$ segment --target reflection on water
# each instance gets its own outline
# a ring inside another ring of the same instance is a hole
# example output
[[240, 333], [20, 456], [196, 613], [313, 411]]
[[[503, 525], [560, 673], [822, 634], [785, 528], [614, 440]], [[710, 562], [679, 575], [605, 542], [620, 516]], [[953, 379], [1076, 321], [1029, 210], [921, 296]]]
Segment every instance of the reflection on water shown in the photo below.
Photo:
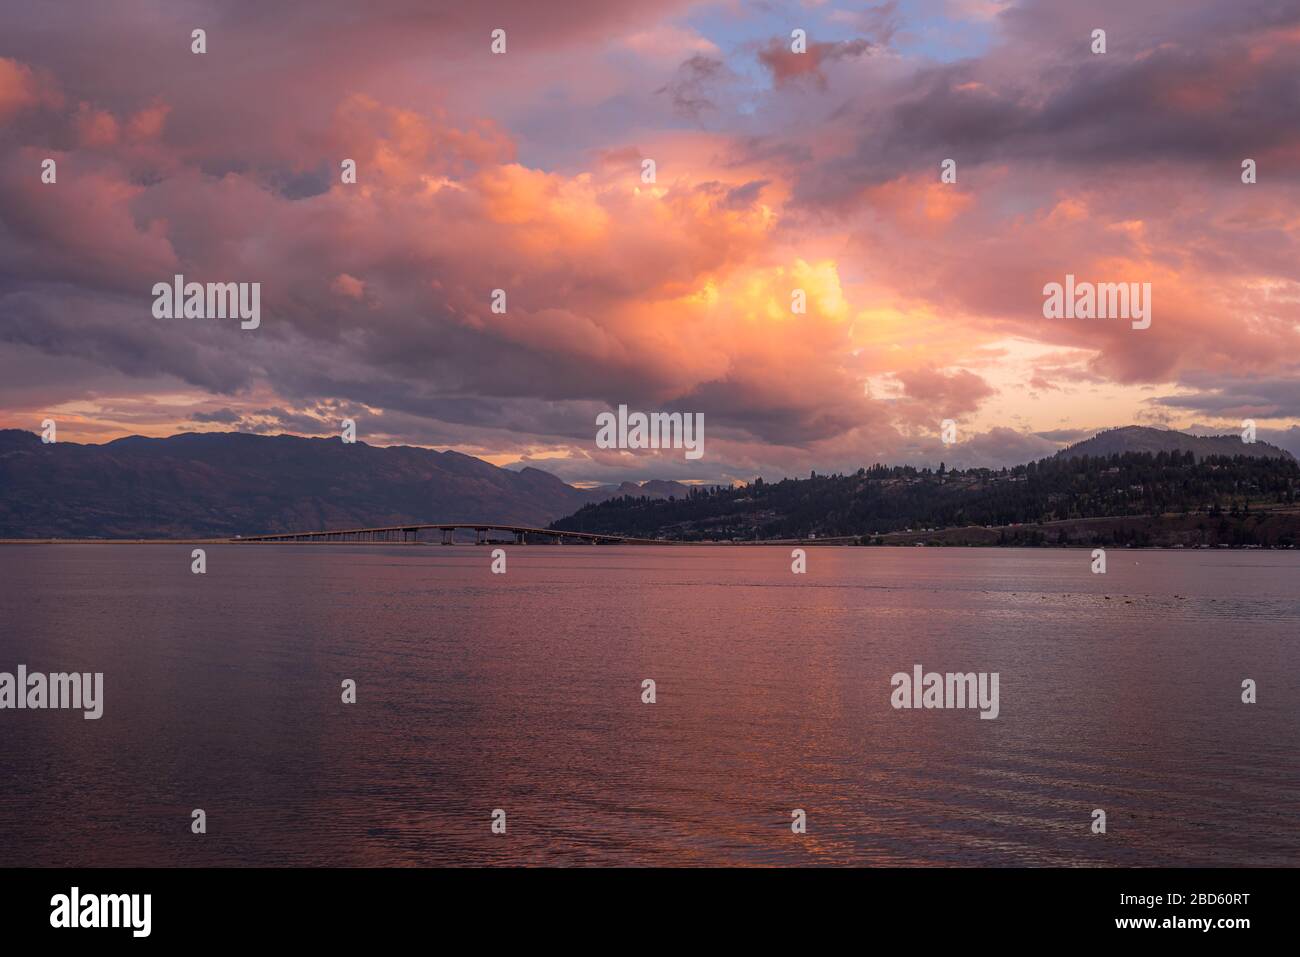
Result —
[[[104, 718], [86, 722], [79, 712], [0, 711], [0, 855], [6, 865], [867, 864], [1294, 865], [1300, 862], [1300, 663], [1299, 554], [1274, 552], [1110, 552], [1108, 575], [1091, 575], [1088, 551], [810, 548], [808, 574], [792, 575], [788, 548], [508, 547], [509, 573], [491, 575], [487, 549], [384, 546], [210, 546], [205, 576], [190, 574], [190, 546], [0, 547], [0, 669], [104, 671]], [[1000, 673], [1000, 713], [892, 710], [890, 676], [918, 664], [928, 670]], [[1241, 680], [1258, 681], [1259, 704], [1240, 703]], [[791, 809], [808, 811], [808, 834], [791, 834]], [[1092, 809], [1107, 810], [1108, 834], [1090, 834]], [[190, 834], [191, 809], [206, 810], [208, 834]], [[358, 704], [340, 703], [342, 679], [357, 680]], [[507, 835], [490, 833], [492, 809], [507, 810]], [[642, 679], [657, 681], [657, 704], [641, 703]]]

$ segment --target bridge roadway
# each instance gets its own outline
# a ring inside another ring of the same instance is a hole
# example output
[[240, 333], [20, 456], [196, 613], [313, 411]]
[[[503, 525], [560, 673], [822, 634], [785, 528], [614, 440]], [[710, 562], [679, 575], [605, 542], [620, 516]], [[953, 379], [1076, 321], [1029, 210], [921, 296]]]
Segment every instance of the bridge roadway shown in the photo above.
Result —
[[530, 536], [535, 540], [548, 539], [557, 543], [675, 545], [851, 545], [860, 541], [855, 535], [812, 539], [762, 540], [750, 541], [709, 541], [687, 542], [658, 539], [649, 539], [620, 535], [553, 530], [524, 526], [489, 523], [461, 522], [455, 523], [421, 524], [325, 531], [280, 533], [234, 537], [229, 541], [241, 543], [338, 543], [346, 542], [423, 544], [420, 533], [427, 530], [441, 532], [441, 545], [454, 545], [456, 530], [474, 530], [476, 544], [508, 544], [489, 536], [493, 531], [512, 534], [514, 544], [526, 544]]
[[515, 544], [525, 544], [529, 537], [592, 544], [676, 544], [671, 542], [614, 535], [554, 530], [522, 526], [487, 523], [460, 522], [456, 523], [421, 524], [325, 531], [280, 533], [237, 537], [230, 540], [242, 543], [372, 542], [418, 544], [422, 543], [420, 532], [430, 530], [441, 532], [441, 545], [453, 545], [456, 530], [473, 530], [476, 535], [475, 544], [493, 544], [502, 542], [489, 536], [493, 532], [503, 532], [512, 535]]

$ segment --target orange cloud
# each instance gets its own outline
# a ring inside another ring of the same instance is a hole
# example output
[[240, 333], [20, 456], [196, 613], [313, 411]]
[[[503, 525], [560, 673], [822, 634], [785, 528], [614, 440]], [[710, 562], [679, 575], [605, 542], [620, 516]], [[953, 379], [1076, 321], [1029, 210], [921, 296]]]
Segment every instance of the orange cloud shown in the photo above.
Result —
[[956, 184], [944, 184], [939, 181], [937, 166], [933, 179], [924, 178], [918, 174], [901, 177], [866, 190], [866, 199], [873, 207], [889, 216], [897, 223], [908, 227], [929, 230], [945, 225], [967, 210], [974, 203], [974, 197]]
[[10, 58], [0, 57], [0, 123], [8, 121], [22, 111], [42, 105], [60, 106], [63, 98], [50, 81], [44, 80], [26, 64]]
[[118, 141], [119, 125], [116, 119], [110, 112], [93, 108], [87, 103], [82, 102], [73, 120], [80, 145], [89, 148], [99, 148], [113, 145]]

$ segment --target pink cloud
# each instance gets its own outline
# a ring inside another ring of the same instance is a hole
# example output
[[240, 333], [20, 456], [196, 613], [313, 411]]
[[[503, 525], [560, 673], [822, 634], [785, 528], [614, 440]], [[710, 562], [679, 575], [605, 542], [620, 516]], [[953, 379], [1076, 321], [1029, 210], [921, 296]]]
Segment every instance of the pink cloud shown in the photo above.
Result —
[[[360, 18], [349, 4], [327, 0], [291, 45], [284, 24], [244, 6], [211, 39], [240, 54], [226, 73], [172, 44], [173, 20], [111, 23], [101, 11], [57, 45], [42, 40], [42, 9], [16, 27], [31, 60], [0, 59], [0, 304], [8, 318], [0, 352], [64, 363], [71, 383], [92, 363], [125, 399], [132, 381], [161, 395], [186, 390], [253, 423], [306, 421], [323, 402], [382, 407], [391, 433], [499, 450], [547, 449], [615, 469], [587, 454], [594, 411], [622, 401], [704, 411], [729, 468], [796, 468], [935, 451], [915, 438], [943, 417], [964, 417], [990, 438], [988, 456], [1017, 447], [987, 417], [1017, 398], [1003, 365], [1021, 360], [1029, 388], [1079, 398], [1145, 386], [1187, 383], [1207, 409], [1263, 407], [1238, 386], [1213, 401], [1226, 377], [1284, 378], [1300, 343], [1297, 280], [1300, 136], [1284, 119], [1300, 36], [1293, 24], [1218, 27], [1213, 3], [1153, 7], [1154, 35], [1117, 4], [1107, 8], [1129, 43], [1102, 64], [1064, 46], [1081, 15], [1050, 3], [1024, 3], [995, 16], [996, 39], [987, 53], [951, 62], [873, 53], [872, 41], [816, 42], [795, 55], [784, 38], [738, 52], [637, 3], [587, 4], [558, 16], [521, 3], [506, 7], [512, 53], [494, 60], [486, 50], [487, 13], [472, 7], [450, 22], [418, 3], [389, 3]], [[262, 281], [265, 319], [256, 337], [212, 327], [160, 326], [148, 315], [148, 288], [178, 271], [198, 279]], [[1091, 281], [1151, 281], [1153, 326], [1043, 319], [1041, 288], [1069, 273]], [[1241, 154], [1260, 160], [1260, 183], [1239, 182]], [[939, 182], [939, 161], [958, 159], [958, 184]], [[59, 161], [58, 185], [39, 182], [44, 157]], [[1275, 389], [1266, 407], [1286, 415], [1291, 393]], [[357, 183], [340, 182], [342, 159], [357, 161]], [[488, 309], [495, 288], [510, 298], [504, 316]], [[642, 158], [657, 160], [657, 182], [641, 181]], [[807, 293], [807, 313], [791, 311], [793, 289]], [[870, 394], [866, 383], [893, 382], [896, 394]], [[101, 58], [85, 56], [89, 37], [103, 44]], [[1001, 5], [965, 4], [972, 17]]]

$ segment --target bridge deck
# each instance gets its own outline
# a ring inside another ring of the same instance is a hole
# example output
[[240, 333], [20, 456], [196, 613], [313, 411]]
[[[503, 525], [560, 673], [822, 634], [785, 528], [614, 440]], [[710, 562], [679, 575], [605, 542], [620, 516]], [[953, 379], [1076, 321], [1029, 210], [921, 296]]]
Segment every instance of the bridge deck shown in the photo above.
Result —
[[858, 536], [840, 536], [810, 539], [696, 541], [692, 542], [660, 539], [648, 539], [622, 535], [555, 530], [527, 526], [471, 522], [426, 523], [350, 529], [279, 533], [237, 537], [229, 541], [244, 543], [308, 543], [333, 542], [420, 543], [419, 533], [425, 529], [443, 532], [442, 544], [453, 544], [456, 530], [475, 531], [477, 544], [504, 543], [487, 537], [491, 531], [513, 534], [516, 544], [524, 544], [528, 537], [599, 544], [690, 545], [757, 545], [780, 546], [811, 545], [853, 545], [859, 542]]
[[444, 532], [443, 544], [451, 544], [449, 537], [459, 530], [474, 531], [480, 543], [488, 541], [487, 534], [493, 532], [503, 532], [515, 536], [516, 542], [522, 542], [529, 536], [594, 543], [673, 544], [662, 540], [632, 538], [628, 536], [555, 530], [527, 526], [472, 522], [426, 523], [319, 531], [278, 533], [237, 537], [231, 540], [244, 543], [336, 541], [419, 542], [419, 532], [427, 530]]
[[[811, 539], [715, 540], [687, 541], [639, 538], [627, 536], [542, 529], [525, 526], [471, 523], [446, 523], [390, 526], [347, 530], [277, 533], [261, 535], [207, 538], [125, 539], [32, 538], [0, 539], [0, 545], [71, 544], [104, 544], [209, 545], [255, 543], [334, 543], [419, 544], [418, 529], [439, 529], [449, 536], [456, 530], [473, 530], [477, 532], [508, 531], [524, 538], [516, 538], [516, 544], [524, 543], [527, 535], [599, 544], [622, 544], [696, 546], [836, 546], [860, 544], [859, 536], [842, 536]], [[511, 544], [499, 539], [488, 539], [480, 534], [478, 543]]]

